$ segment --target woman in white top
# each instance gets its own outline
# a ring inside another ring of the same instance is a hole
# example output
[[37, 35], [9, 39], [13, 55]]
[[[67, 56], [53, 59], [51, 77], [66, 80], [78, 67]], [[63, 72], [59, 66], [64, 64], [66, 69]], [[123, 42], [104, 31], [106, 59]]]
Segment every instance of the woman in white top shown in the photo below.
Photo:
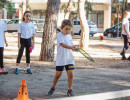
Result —
[[32, 45], [34, 48], [34, 38], [36, 33], [35, 30], [34, 25], [31, 21], [30, 23], [31, 19], [31, 12], [29, 11], [25, 11], [24, 15], [23, 16], [23, 22], [19, 24], [18, 31], [18, 46], [19, 50], [17, 59], [16, 63], [16, 67], [15, 72], [17, 75], [19, 72], [19, 65], [21, 60], [22, 54], [23, 56], [24, 47], [26, 47], [26, 57], [27, 69], [27, 73], [32, 74], [30, 67], [30, 53], [29, 49]]
[[5, 22], [2, 20], [0, 20], [0, 74], [7, 74], [8, 72], [4, 67], [3, 61], [4, 53], [4, 43], [5, 43], [7, 47], [8, 45], [8, 44], [6, 40], [5, 33], [6, 29], [7, 30]]
[[122, 60], [126, 60], [125, 53], [128, 48], [128, 39], [130, 38], [129, 33], [129, 25], [128, 16], [128, 12], [126, 10], [124, 13], [124, 18], [122, 22], [122, 34], [124, 41], [124, 46], [122, 52], [119, 54], [122, 56]]

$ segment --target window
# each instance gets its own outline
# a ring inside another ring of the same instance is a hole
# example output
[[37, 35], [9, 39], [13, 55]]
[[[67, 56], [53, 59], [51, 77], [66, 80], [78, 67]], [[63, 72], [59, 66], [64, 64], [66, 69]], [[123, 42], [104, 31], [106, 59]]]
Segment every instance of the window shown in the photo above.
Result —
[[74, 25], [80, 25], [80, 21], [74, 21]]

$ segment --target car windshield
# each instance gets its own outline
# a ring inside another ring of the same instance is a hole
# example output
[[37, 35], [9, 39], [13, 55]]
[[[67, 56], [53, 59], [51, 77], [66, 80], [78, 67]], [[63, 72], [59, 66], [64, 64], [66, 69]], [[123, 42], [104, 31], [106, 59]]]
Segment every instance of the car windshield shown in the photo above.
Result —
[[[80, 21], [74, 21], [74, 25], [80, 25]], [[87, 21], [88, 25], [95, 25], [93, 22], [89, 21]]]
[[19, 20], [12, 20], [7, 23], [8, 24], [18, 24], [19, 22]]
[[80, 21], [74, 21], [74, 25], [80, 25]]
[[38, 23], [44, 23], [44, 20], [39, 20]]
[[[122, 26], [121, 22], [120, 24], [119, 22], [119, 28], [123, 27]], [[118, 25], [113, 26], [116, 28], [118, 28]]]
[[36, 24], [36, 21], [35, 20], [31, 20], [32, 23]]
[[96, 25], [90, 21], [87, 21], [88, 25]]

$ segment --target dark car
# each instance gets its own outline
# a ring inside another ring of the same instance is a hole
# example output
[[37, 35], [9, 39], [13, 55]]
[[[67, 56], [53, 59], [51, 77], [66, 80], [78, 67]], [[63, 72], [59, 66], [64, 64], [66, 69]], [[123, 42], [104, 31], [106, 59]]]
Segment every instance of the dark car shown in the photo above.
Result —
[[[117, 37], [118, 31], [118, 24], [114, 25], [113, 27], [106, 29], [103, 33], [104, 36], [111, 37]], [[122, 23], [119, 23], [119, 36], [121, 36], [122, 27]], [[130, 21], [129, 23], [129, 30], [130, 28]]]
[[[116, 25], [110, 28], [106, 29], [103, 33], [104, 36], [111, 37], [117, 37], [118, 29], [118, 25], [116, 23]], [[123, 23], [119, 23], [119, 36], [121, 36], [122, 24]]]

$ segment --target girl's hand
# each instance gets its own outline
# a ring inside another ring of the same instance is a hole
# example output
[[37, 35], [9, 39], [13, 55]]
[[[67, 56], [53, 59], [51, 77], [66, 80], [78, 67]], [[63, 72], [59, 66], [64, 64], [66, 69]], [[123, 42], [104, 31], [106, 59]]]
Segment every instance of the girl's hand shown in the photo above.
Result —
[[130, 34], [129, 35], [128, 33], [127, 38], [130, 39]]
[[77, 51], [73, 45], [71, 48], [73, 51]]
[[34, 43], [33, 43], [32, 42], [33, 50], [35, 45]]
[[6, 41], [6, 47], [8, 47], [8, 43]]
[[21, 46], [19, 42], [18, 45], [19, 50]]
[[78, 46], [74, 46], [76, 52], [77, 51], [78, 52], [79, 47]]

